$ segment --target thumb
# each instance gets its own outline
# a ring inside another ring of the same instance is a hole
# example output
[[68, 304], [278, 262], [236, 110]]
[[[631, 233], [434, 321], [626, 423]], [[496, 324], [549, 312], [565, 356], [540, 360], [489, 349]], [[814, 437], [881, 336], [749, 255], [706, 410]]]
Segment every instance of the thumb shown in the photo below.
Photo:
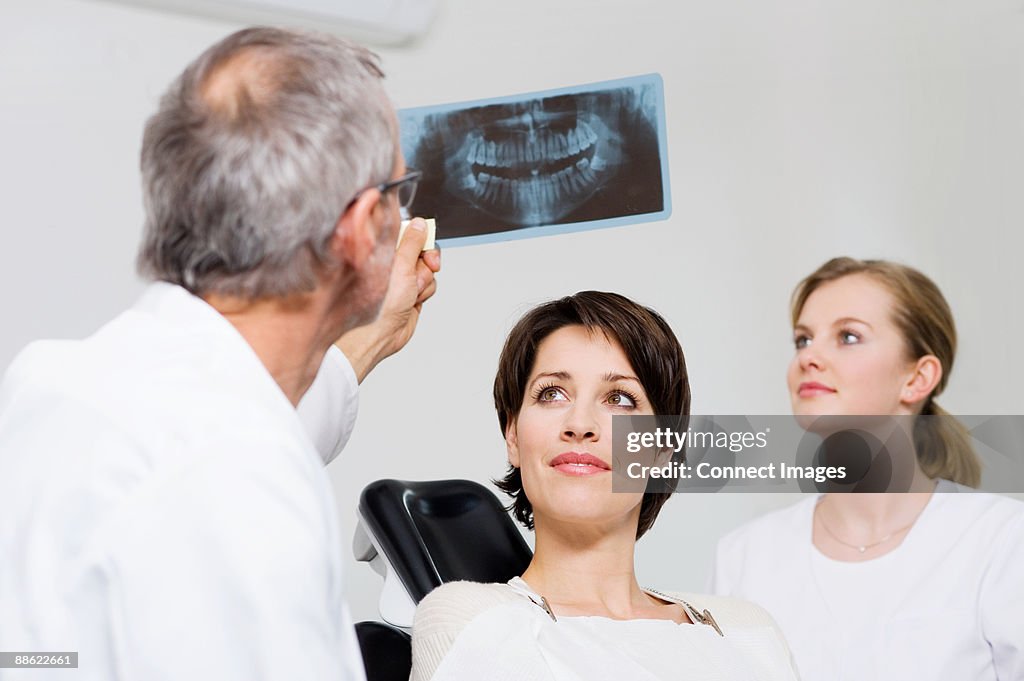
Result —
[[402, 267], [410, 270], [415, 267], [427, 239], [426, 222], [421, 218], [413, 218], [410, 222], [402, 235], [397, 248], [396, 260], [402, 263]]

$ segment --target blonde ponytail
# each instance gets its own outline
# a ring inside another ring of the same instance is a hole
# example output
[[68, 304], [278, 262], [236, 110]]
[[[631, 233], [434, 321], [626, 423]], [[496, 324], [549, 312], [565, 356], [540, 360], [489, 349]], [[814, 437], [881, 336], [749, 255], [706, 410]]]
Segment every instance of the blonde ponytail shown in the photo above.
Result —
[[932, 478], [943, 478], [970, 487], [979, 487], [981, 479], [981, 467], [979, 458], [972, 445], [970, 436], [964, 425], [929, 398], [921, 414], [924, 418], [915, 419], [914, 434], [914, 443], [918, 460], [924, 473]]

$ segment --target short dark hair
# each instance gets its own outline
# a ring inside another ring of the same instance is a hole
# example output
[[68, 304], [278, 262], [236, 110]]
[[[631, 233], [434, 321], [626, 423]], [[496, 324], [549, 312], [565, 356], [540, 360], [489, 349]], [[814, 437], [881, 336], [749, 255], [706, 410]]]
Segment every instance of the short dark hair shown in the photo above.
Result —
[[[650, 401], [655, 414], [688, 417], [690, 408], [690, 391], [684, 355], [678, 340], [668, 324], [658, 313], [619, 294], [595, 291], [584, 291], [536, 307], [523, 316], [510, 332], [501, 354], [494, 384], [494, 398], [499, 422], [503, 437], [509, 424], [514, 421], [522, 407], [539, 346], [551, 333], [568, 326], [581, 325], [591, 332], [599, 331], [621, 346]], [[494, 483], [512, 498], [509, 509], [526, 528], [533, 529], [533, 508], [523, 489], [521, 470], [510, 465], [506, 476]], [[638, 539], [651, 527], [671, 492], [645, 492], [636, 535]], [[664, 481], [658, 480], [659, 489], [664, 489]]]

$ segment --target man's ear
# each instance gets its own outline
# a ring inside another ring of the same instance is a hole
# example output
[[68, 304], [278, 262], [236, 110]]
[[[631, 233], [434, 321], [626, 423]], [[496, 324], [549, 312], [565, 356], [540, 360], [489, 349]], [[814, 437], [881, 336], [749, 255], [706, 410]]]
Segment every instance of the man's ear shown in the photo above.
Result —
[[381, 200], [381, 194], [377, 189], [371, 188], [363, 191], [348, 207], [339, 219], [330, 240], [330, 249], [337, 261], [359, 270], [373, 253], [376, 245], [378, 226], [374, 223], [375, 211]]
[[917, 360], [913, 366], [913, 370], [901, 390], [900, 401], [909, 406], [915, 406], [925, 401], [932, 393], [941, 380], [943, 373], [941, 362], [934, 355], [925, 355]]
[[520, 468], [520, 461], [517, 432], [514, 420], [510, 420], [505, 431], [505, 437], [509, 464], [515, 468]]

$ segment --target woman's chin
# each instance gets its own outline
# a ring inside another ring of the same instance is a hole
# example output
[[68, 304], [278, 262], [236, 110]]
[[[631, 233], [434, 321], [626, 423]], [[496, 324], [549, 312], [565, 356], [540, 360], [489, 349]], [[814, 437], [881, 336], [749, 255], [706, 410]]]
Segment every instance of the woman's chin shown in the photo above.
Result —
[[642, 501], [642, 494], [612, 493], [606, 487], [600, 490], [592, 490], [582, 489], [582, 485], [577, 485], [575, 489], [564, 486], [557, 490], [553, 490], [549, 498], [551, 502], [534, 503], [534, 513], [559, 523], [601, 526], [606, 526], [629, 516]]

